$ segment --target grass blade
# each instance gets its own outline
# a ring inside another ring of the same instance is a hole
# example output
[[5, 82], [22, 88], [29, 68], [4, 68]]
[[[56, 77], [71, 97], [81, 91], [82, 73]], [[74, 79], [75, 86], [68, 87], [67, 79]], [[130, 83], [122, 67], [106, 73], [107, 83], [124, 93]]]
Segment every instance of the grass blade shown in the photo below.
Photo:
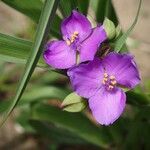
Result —
[[90, 3], [91, 6], [93, 11], [97, 14], [94, 15], [96, 15], [96, 19], [97, 21], [102, 23], [104, 20], [105, 16], [105, 12], [107, 0], [94, 0], [94, 3], [93, 0], [91, 0]]
[[[80, 12], [81, 12], [85, 15], [87, 15], [90, 2], [90, 0], [77, 0], [77, 6]], [[94, 3], [95, 3], [95, 2], [94, 1]]]
[[96, 145], [104, 148], [108, 148], [110, 143], [111, 143], [111, 138], [109, 132], [107, 132], [108, 130], [104, 127], [98, 127], [95, 125], [87, 118], [82, 114], [80, 113], [70, 113], [60, 110], [60, 108], [58, 108], [48, 105], [40, 104], [36, 104], [38, 105], [33, 106], [32, 115], [32, 119], [38, 120], [41, 121], [45, 121], [53, 124], [69, 131], [73, 133], [83, 139]]
[[20, 63], [25, 63], [31, 49], [31, 47], [33, 43], [29, 41], [23, 40], [24, 39], [14, 37], [0, 33], [0, 60], [1, 60], [9, 62]]
[[141, 7], [142, 1], [143, 0], [140, 0], [139, 3], [139, 4], [136, 16], [132, 24], [129, 29], [128, 29], [126, 33], [125, 33], [116, 41], [115, 48], [116, 51], [119, 52], [125, 43], [126, 40], [129, 35], [134, 28], [138, 20], [139, 15]]
[[78, 5], [76, 0], [61, 0], [60, 2], [59, 9], [62, 14], [64, 18], [69, 16], [71, 14], [72, 10], [77, 8], [77, 4]]
[[[25, 40], [20, 38], [18, 38], [11, 36], [0, 33], [0, 60], [8, 62], [16, 63], [20, 63], [25, 64], [27, 62], [27, 58], [29, 57], [32, 46], [33, 43], [30, 41]], [[38, 62], [37, 66], [49, 70], [56, 72], [57, 72], [64, 75], [64, 72], [60, 70], [53, 69], [46, 65], [42, 57], [41, 57]]]
[[112, 21], [115, 25], [118, 25], [118, 19], [113, 5], [112, 0], [106, 0], [106, 4], [105, 13], [105, 17], [106, 17]]
[[[16, 63], [20, 63], [25, 64], [27, 62], [27, 58], [28, 58], [31, 51], [31, 50], [33, 43], [34, 42], [29, 41], [19, 38], [14, 37], [9, 35], [7, 35], [0, 33], [0, 60], [8, 62]], [[38, 66], [43, 67], [45, 64], [42, 59], [43, 58], [41, 58], [38, 63]]]
[[19, 11], [27, 16], [33, 20], [33, 21], [38, 22], [39, 20], [39, 16], [40, 18], [41, 11], [43, 4], [41, 0], [2, 0], [4, 3]]
[[[36, 23], [40, 22], [39, 21], [39, 19], [41, 12], [43, 4], [44, 3], [40, 0], [12, 0], [14, 1], [10, 0], [2, 0], [3, 2], [13, 8], [27, 16], [31, 19]], [[60, 16], [56, 15], [54, 20], [51, 26], [51, 27], [50, 31], [53, 36], [57, 38], [61, 37], [60, 36], [59, 32], [58, 34], [59, 28], [58, 24], [59, 26], [61, 21]]]
[[60, 0], [46, 0], [43, 9], [40, 19], [39, 24], [37, 30], [35, 41], [33, 45], [33, 47], [29, 58], [26, 65], [25, 71], [19, 84], [18, 89], [16, 93], [15, 97], [12, 103], [12, 104], [4, 116], [3, 120], [2, 121], [1, 126], [2, 126], [9, 116], [19, 101], [23, 93], [30, 78], [34, 70], [39, 59], [41, 54], [44, 47], [44, 45], [48, 36], [48, 31], [50, 28], [51, 22], [55, 14], [59, 1]]

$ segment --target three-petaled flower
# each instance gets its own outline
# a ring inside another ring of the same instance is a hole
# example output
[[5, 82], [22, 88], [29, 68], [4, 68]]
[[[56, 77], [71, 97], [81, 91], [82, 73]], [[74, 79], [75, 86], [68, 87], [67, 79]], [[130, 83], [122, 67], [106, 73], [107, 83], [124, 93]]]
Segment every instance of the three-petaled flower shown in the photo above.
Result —
[[69, 70], [68, 71], [68, 75], [70, 78], [72, 85], [74, 89], [79, 95], [88, 99], [90, 109], [91, 109], [93, 115], [98, 122], [103, 125], [107, 125], [111, 124], [116, 120], [117, 120], [122, 113], [124, 109], [126, 100], [126, 96], [124, 92], [121, 87], [125, 87], [131, 89], [135, 87], [140, 81], [139, 73], [137, 69], [137, 67], [134, 61], [132, 56], [128, 54], [120, 54], [113, 52], [108, 54], [105, 58], [101, 59], [100, 58], [96, 58], [92, 61], [88, 63], [84, 64], [80, 64], [80, 66], [75, 67]]
[[85, 16], [74, 10], [73, 10], [71, 15], [62, 22], [61, 27], [61, 31], [63, 36], [63, 40], [58, 40], [60, 41], [55, 40], [48, 43], [46, 47], [46, 51], [44, 53], [44, 58], [47, 64], [55, 68], [62, 69], [66, 69], [74, 66], [79, 63], [87, 61], [93, 60], [96, 52], [101, 43], [107, 38], [106, 33], [103, 27], [104, 26], [98, 26], [94, 28], [92, 28], [91, 24], [87, 18]]

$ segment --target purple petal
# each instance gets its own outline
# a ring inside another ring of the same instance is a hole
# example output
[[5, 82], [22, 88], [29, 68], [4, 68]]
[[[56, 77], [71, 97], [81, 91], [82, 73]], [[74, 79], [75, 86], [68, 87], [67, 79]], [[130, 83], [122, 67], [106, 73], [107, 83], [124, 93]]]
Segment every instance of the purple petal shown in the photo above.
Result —
[[71, 35], [76, 31], [79, 33], [79, 37], [80, 41], [81, 41], [87, 37], [91, 32], [91, 24], [87, 18], [83, 15], [81, 14], [77, 11], [73, 10], [71, 15], [62, 22], [61, 27], [61, 31], [64, 37], [64, 39], [65, 41], [68, 37], [69, 39]]
[[98, 58], [95, 58], [93, 61], [86, 64], [82, 64], [69, 70], [68, 73], [69, 78], [70, 76], [71, 83], [73, 87], [73, 88], [79, 95], [83, 97], [88, 98], [95, 94], [96, 91], [100, 88], [102, 84], [101, 83], [103, 77], [103, 73], [104, 71], [102, 67], [101, 62]]
[[126, 96], [124, 92], [121, 89], [117, 88], [116, 87], [115, 91], [108, 91], [103, 87], [93, 96], [89, 99], [89, 106], [91, 110], [94, 117], [97, 121], [99, 123], [102, 125], [107, 125], [111, 124], [119, 118], [123, 111], [125, 107]]
[[106, 37], [106, 33], [103, 27], [104, 26], [102, 26], [94, 28], [92, 34], [81, 44], [80, 57], [80, 61], [82, 62], [90, 60], [93, 60], [96, 53], [98, 49], [98, 48], [103, 41], [106, 40], [107, 36]]
[[53, 41], [48, 44], [47, 45], [46, 51], [44, 53], [44, 59], [47, 64], [55, 68], [62, 69], [66, 69], [72, 67], [74, 64], [75, 66], [76, 60], [76, 52], [68, 47], [65, 41]]
[[115, 76], [118, 83], [122, 85], [127, 87], [128, 88], [132, 88], [139, 84], [140, 80], [138, 69], [135, 62], [134, 61], [133, 56], [132, 56], [128, 54], [119, 54], [114, 52], [109, 54], [104, 58], [103, 63], [105, 67], [107, 73], [108, 71], [108, 74], [113, 75]]

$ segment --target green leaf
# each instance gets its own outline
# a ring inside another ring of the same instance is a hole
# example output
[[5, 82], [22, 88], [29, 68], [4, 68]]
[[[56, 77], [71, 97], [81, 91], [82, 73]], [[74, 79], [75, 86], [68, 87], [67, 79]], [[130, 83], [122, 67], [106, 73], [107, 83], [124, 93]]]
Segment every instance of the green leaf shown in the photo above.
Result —
[[46, 0], [40, 19], [39, 24], [37, 30], [35, 41], [33, 45], [33, 47], [29, 58], [27, 62], [25, 70], [21, 80], [20, 81], [15, 97], [11, 106], [8, 110], [4, 116], [3, 120], [2, 121], [1, 125], [3, 125], [5, 121], [6, 121], [8, 117], [11, 113], [19, 101], [24, 91], [31, 76], [34, 70], [39, 59], [45, 44], [46, 40], [48, 36], [48, 32], [47, 32], [49, 29], [57, 8], [59, 1], [60, 0]]
[[62, 103], [63, 110], [70, 112], [79, 112], [83, 110], [87, 105], [86, 100], [81, 97], [74, 92], [70, 94], [64, 99], [64, 101]]
[[[23, 106], [21, 105], [29, 104], [33, 102], [37, 102], [45, 100], [56, 99], [62, 101], [69, 93], [69, 91], [68, 90], [52, 86], [42, 86], [38, 87], [33, 86], [27, 90], [23, 95], [21, 99], [18, 103], [18, 106]], [[0, 102], [0, 113], [4, 113], [11, 105], [12, 103], [12, 99], [11, 99], [4, 101]]]
[[51, 139], [60, 144], [84, 144], [86, 143], [87, 145], [87, 142], [83, 140], [69, 132], [53, 125], [48, 124], [48, 123], [35, 120], [30, 120], [29, 122], [32, 127], [37, 131], [37, 133], [42, 135], [43, 136], [49, 138], [47, 139]]
[[103, 22], [105, 17], [105, 13], [106, 5], [107, 0], [94, 0], [94, 3], [93, 0], [91, 0], [90, 3], [90, 5], [94, 13], [95, 11], [96, 15], [96, 20], [99, 22]]
[[113, 5], [112, 0], [106, 0], [106, 4], [105, 8], [106, 6], [105, 11], [105, 17], [106, 17], [112, 21], [115, 25], [115, 27], [118, 23], [118, 19]]
[[25, 133], [34, 133], [35, 135], [35, 131], [33, 127], [29, 124], [29, 119], [31, 115], [30, 113], [30, 109], [31, 108], [27, 107], [23, 110], [22, 108], [19, 115], [19, 117], [18, 115], [16, 119], [15, 117], [15, 123], [16, 121], [18, 125], [19, 124], [23, 129]]
[[81, 12], [85, 15], [87, 15], [89, 6], [90, 0], [77, 0], [77, 6], [80, 12]]
[[111, 142], [110, 136], [106, 129], [107, 128], [95, 126], [92, 122], [83, 115], [79, 113], [76, 113], [76, 114], [63, 111], [62, 111], [58, 108], [53, 107], [48, 105], [38, 104], [34, 106], [32, 112], [32, 118], [36, 120], [42, 121], [46, 121], [54, 124], [55, 125], [65, 129], [71, 132], [89, 142], [99, 146], [102, 147], [107, 148]]
[[41, 86], [39, 87], [32, 87], [32, 89], [30, 89], [24, 93], [24, 94], [18, 104], [19, 105], [25, 104], [28, 103], [35, 101], [46, 99], [50, 99], [54, 98], [56, 99], [63, 100], [68, 94], [70, 92], [65, 89], [62, 89], [57, 87], [51, 86]]
[[116, 37], [114, 38], [118, 38], [121, 34], [121, 26], [119, 24], [116, 28]]
[[143, 0], [140, 0], [139, 3], [139, 5], [136, 16], [132, 24], [128, 30], [126, 31], [128, 32], [123, 33], [123, 35], [117, 40], [115, 44], [115, 48], [114, 49], [118, 52], [119, 52], [125, 43], [127, 38], [130, 34], [131, 32], [134, 28], [138, 20], [139, 15], [141, 7], [142, 1]]
[[125, 94], [127, 94], [127, 102], [130, 104], [142, 106], [143, 104], [143, 106], [146, 105], [150, 105], [150, 98], [146, 95], [142, 93], [138, 93], [133, 91], [129, 91]]
[[[18, 38], [11, 36], [0, 33], [0, 60], [8, 62], [16, 63], [20, 63], [24, 64], [26, 63], [31, 51], [32, 46], [32, 42], [19, 38]], [[57, 72], [64, 75], [65, 73], [63, 71], [59, 70], [53, 69], [46, 65], [44, 61], [43, 62], [43, 57], [41, 57], [38, 62], [37, 66], [42, 68], [49, 69], [49, 70]]]
[[36, 22], [40, 21], [39, 20], [39, 16], [40, 18], [41, 11], [43, 4], [41, 0], [2, 0], [3, 2], [17, 10], [21, 12], [27, 16], [29, 17]]
[[7, 62], [22, 63], [26, 63], [26, 61], [28, 57], [31, 50], [32, 42], [26, 40], [22, 40], [24, 39], [14, 37], [0, 33], [0, 60], [7, 61]]
[[[43, 5], [43, 2], [40, 0], [2, 0], [4, 3], [17, 10], [27, 16], [31, 19], [36, 23], [40, 22], [39, 21], [40, 16]], [[50, 29], [52, 35], [57, 38], [60, 38], [60, 35], [58, 31], [59, 31], [61, 20], [59, 16], [57, 15], [56, 15]]]
[[148, 105], [147, 107], [143, 106], [145, 107], [140, 107], [140, 109], [137, 109], [137, 114], [136, 112], [135, 116], [130, 124], [128, 131], [129, 131], [126, 136], [125, 141], [124, 139], [123, 146], [124, 146], [123, 148], [124, 150], [129, 149], [134, 149], [139, 150], [144, 149], [149, 150], [150, 148], [149, 137], [150, 129], [150, 125], [149, 123], [150, 119], [149, 115], [150, 117], [150, 110]]
[[94, 13], [95, 11], [96, 15], [96, 19], [97, 21], [102, 23], [104, 21], [105, 17], [109, 18], [111, 20], [115, 23], [116, 26], [118, 22], [118, 19], [117, 19], [115, 11], [113, 6], [111, 0], [94, 0], [94, 3], [93, 0], [91, 0], [90, 3], [90, 5]]
[[71, 14], [72, 10], [77, 8], [77, 1], [75, 0], [61, 0], [59, 6], [60, 12], [62, 13], [63, 17], [67, 17]]

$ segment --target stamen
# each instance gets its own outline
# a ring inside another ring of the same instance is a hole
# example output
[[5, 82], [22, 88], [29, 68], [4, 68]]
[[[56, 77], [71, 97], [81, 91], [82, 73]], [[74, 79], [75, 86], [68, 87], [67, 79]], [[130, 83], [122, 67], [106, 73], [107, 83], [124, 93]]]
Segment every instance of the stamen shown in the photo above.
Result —
[[110, 76], [105, 72], [103, 75], [102, 85], [103, 83], [108, 91], [109, 89], [109, 91], [114, 89], [117, 84], [117, 82], [115, 76], [111, 75]]
[[71, 43], [73, 43], [78, 36], [79, 32], [77, 31], [75, 31], [71, 36], [71, 38], [67, 40], [66, 41], [67, 45], [71, 45]]
[[111, 75], [109, 78], [112, 80], [115, 79], [115, 76]]
[[71, 45], [71, 41], [70, 40], [66, 40], [67, 45], [70, 46]]
[[108, 74], [106, 73], [104, 73], [104, 77], [107, 78], [108, 76]]
[[78, 35], [79, 33], [80, 32], [76, 31], [75, 30], [74, 35]]
[[105, 81], [109, 81], [107, 80], [109, 79], [104, 77], [103, 80]]
[[114, 87], [115, 86], [109, 85], [108, 88], [110, 90], [112, 90]]
[[73, 38], [71, 38], [70, 42], [73, 43], [75, 39]]
[[106, 84], [106, 83], [108, 80], [108, 78], [103, 78], [102, 83], [105, 84]]
[[102, 82], [105, 86], [106, 83], [103, 78]]
[[116, 85], [117, 84], [116, 80], [115, 80], [111, 81], [111, 83], [112, 85]]

